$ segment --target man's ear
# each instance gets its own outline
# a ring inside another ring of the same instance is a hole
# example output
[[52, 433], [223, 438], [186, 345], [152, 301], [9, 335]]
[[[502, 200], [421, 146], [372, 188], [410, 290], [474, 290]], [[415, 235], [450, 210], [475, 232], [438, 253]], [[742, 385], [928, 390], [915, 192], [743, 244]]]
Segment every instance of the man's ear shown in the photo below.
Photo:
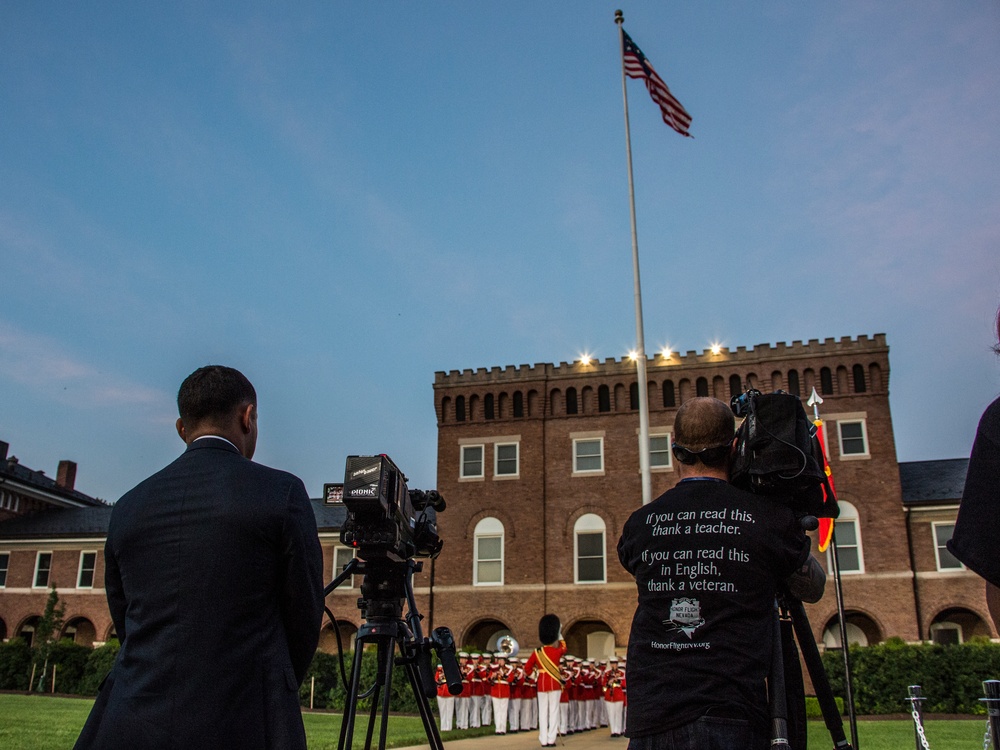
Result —
[[185, 444], [187, 444], [186, 433], [186, 429], [181, 418], [178, 418], [175, 424], [177, 432], [179, 436]]
[[250, 434], [257, 419], [256, 407], [253, 403], [249, 403], [243, 410], [240, 415], [240, 422], [242, 430], [245, 434]]

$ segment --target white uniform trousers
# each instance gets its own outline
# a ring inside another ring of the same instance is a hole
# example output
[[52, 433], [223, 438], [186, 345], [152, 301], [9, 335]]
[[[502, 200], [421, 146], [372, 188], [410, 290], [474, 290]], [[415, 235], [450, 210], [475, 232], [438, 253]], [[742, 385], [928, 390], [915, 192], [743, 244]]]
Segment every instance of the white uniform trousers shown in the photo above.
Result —
[[624, 703], [621, 701], [614, 702], [606, 701], [606, 706], [610, 731], [612, 735], [622, 735], [624, 728]]
[[471, 696], [461, 696], [456, 699], [456, 716], [455, 720], [457, 729], [464, 730], [469, 728], [469, 713], [471, 702]]
[[440, 732], [449, 731], [453, 729], [453, 723], [455, 707], [455, 696], [443, 697], [439, 695], [437, 698], [437, 703], [439, 711], [440, 721]]
[[539, 737], [540, 744], [544, 746], [555, 744], [559, 728], [559, 711], [561, 695], [561, 691], [538, 691], [537, 696], [537, 702]]
[[492, 697], [491, 701], [496, 734], [507, 734], [508, 705], [511, 699], [507, 698]]

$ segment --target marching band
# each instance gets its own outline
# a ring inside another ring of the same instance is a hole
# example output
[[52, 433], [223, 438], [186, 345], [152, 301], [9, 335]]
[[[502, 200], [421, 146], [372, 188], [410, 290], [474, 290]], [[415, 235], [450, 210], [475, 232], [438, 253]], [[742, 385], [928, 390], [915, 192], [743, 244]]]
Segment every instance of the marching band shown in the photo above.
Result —
[[[462, 693], [457, 696], [450, 695], [441, 665], [436, 670], [437, 694], [441, 731], [494, 725], [496, 734], [538, 730], [537, 682], [540, 672], [526, 674], [523, 660], [500, 651], [492, 654], [463, 652], [458, 655], [463, 681]], [[559, 736], [608, 727], [612, 737], [623, 736], [627, 708], [626, 663], [624, 658], [613, 657], [598, 661], [566, 655], [561, 658], [559, 666], [562, 683], [559, 711]]]

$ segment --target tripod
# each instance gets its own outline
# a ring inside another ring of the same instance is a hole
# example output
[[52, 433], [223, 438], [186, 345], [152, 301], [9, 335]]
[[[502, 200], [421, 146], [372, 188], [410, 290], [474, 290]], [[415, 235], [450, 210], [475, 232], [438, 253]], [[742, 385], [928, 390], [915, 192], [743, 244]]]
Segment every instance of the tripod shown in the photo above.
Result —
[[[365, 743], [366, 750], [371, 749], [376, 719], [380, 715], [378, 749], [385, 750], [390, 707], [392, 670], [397, 663], [405, 668], [431, 750], [443, 750], [443, 744], [427, 699], [435, 695], [435, 682], [431, 669], [430, 653], [432, 648], [437, 652], [443, 666], [450, 693], [454, 695], [462, 691], [461, 677], [455, 657], [454, 641], [450, 631], [443, 627], [435, 629], [430, 639], [423, 638], [412, 585], [412, 574], [421, 570], [423, 564], [409, 559], [399, 562], [383, 558], [364, 561], [354, 558], [324, 590], [328, 594], [355, 572], [365, 575], [358, 604], [366, 621], [358, 630], [350, 679], [346, 686], [347, 694], [338, 746], [338, 750], [350, 750], [353, 742], [358, 700], [368, 697], [372, 699]], [[363, 694], [359, 694], [363, 651], [369, 642], [377, 646], [377, 669], [374, 684]], [[402, 603], [405, 598], [408, 606], [406, 621], [402, 617]], [[398, 646], [400, 657], [394, 656]]]
[[772, 721], [772, 748], [789, 748], [793, 750], [806, 750], [806, 737], [804, 689], [796, 644], [797, 640], [835, 750], [853, 750], [844, 733], [843, 723], [802, 602], [789, 594], [779, 594], [776, 603], [771, 672], [767, 683]]

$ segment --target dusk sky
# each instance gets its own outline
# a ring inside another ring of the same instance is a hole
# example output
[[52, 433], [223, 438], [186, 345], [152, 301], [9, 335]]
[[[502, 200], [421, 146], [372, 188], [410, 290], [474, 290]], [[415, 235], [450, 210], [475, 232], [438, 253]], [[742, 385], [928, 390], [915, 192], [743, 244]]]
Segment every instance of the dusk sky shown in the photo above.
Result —
[[261, 413], [257, 461], [295, 472], [317, 498], [324, 482], [341, 481], [347, 454], [388, 452], [417, 488], [436, 485], [436, 428], [432, 388], [436, 371], [624, 356], [636, 344], [620, 53], [614, 10], [622, 7], [626, 29], [692, 116], [691, 140], [667, 128], [640, 80], [628, 82], [647, 352], [683, 351], [885, 333], [890, 347], [890, 397], [900, 461], [967, 457], [980, 413], [1000, 392], [1000, 362], [991, 350], [1000, 291], [1000, 5], [995, 0], [851, 2], [539, 2], [45, 3], [15, 0], [0, 6], [0, 434], [23, 464], [54, 475], [60, 458], [78, 462], [77, 489], [111, 501], [177, 456], [183, 447], [174, 430], [177, 386], [196, 367], [217, 362], [240, 368], [256, 385]]

